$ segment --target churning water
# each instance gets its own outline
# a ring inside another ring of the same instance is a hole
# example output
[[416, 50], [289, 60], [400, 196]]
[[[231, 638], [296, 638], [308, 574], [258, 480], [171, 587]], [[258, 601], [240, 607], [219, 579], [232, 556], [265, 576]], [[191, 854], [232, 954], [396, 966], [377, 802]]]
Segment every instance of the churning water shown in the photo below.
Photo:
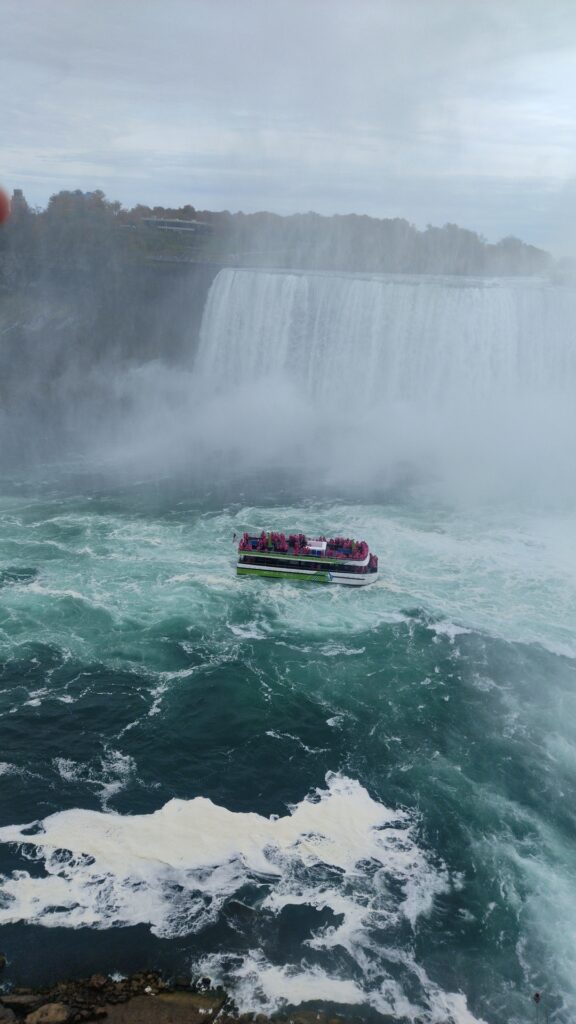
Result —
[[[244, 1010], [326, 1002], [359, 1016], [431, 1022], [526, 1021], [538, 988], [552, 1020], [568, 1021], [575, 1011], [576, 885], [576, 532], [571, 494], [571, 398], [576, 380], [574, 293], [527, 283], [428, 281], [224, 271], [210, 291], [193, 379], [210, 383], [210, 396], [179, 408], [210, 455], [202, 482], [67, 490], [53, 481], [6, 486], [0, 508], [0, 920], [10, 983], [152, 965], [223, 981]], [[235, 578], [232, 533], [263, 528], [351, 533], [366, 538], [381, 557], [381, 579], [361, 592]], [[508, 485], [512, 453], [503, 458], [496, 418], [510, 444], [535, 438], [522, 463], [522, 484], [548, 469], [546, 484], [517, 500], [506, 485], [488, 501], [454, 487], [466, 451]], [[293, 436], [306, 498], [247, 479], [260, 454], [269, 471], [282, 469]], [[385, 467], [409, 460], [411, 487], [374, 498]], [[225, 433], [216, 416], [224, 417], [244, 479], [221, 486]]]

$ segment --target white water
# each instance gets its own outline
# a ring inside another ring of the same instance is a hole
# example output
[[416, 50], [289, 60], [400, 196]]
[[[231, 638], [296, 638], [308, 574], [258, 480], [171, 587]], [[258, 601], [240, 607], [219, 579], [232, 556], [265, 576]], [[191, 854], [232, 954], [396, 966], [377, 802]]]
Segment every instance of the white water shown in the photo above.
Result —
[[[376, 860], [402, 887], [405, 896], [394, 912], [403, 914], [414, 924], [418, 915], [429, 911], [433, 894], [446, 885], [441, 874], [431, 868], [415, 843], [406, 811], [391, 811], [374, 801], [357, 782], [330, 774], [325, 789], [302, 801], [285, 817], [267, 819], [255, 813], [233, 813], [201, 797], [186, 801], [174, 799], [153, 814], [124, 816], [79, 809], [52, 814], [38, 826], [7, 826], [0, 829], [0, 842], [22, 844], [35, 850], [33, 857], [44, 860], [47, 876], [35, 879], [23, 871], [2, 879], [2, 893], [7, 902], [0, 904], [0, 925], [22, 919], [48, 926], [73, 926], [148, 923], [157, 934], [168, 936], [197, 929], [193, 894], [210, 893], [220, 908], [227, 897], [251, 877], [268, 879], [275, 887], [263, 905], [277, 912], [291, 902], [330, 905], [332, 896], [336, 896], [335, 911], [354, 917], [356, 926], [367, 916], [360, 906], [329, 892], [294, 892], [291, 871], [294, 861], [306, 869], [320, 863], [352, 876], [363, 861]], [[178, 881], [185, 887], [191, 902], [179, 915], [171, 889]], [[339, 943], [345, 925], [330, 933], [329, 944]], [[107, 886], [99, 887], [94, 884], [107, 878]], [[201, 925], [206, 923], [199, 901]], [[214, 905], [209, 916], [217, 917]]]
[[[27, 565], [38, 548], [59, 554], [44, 559], [39, 578], [3, 589], [3, 608], [19, 625], [14, 637], [1, 637], [5, 660], [40, 635], [81, 659], [142, 672], [143, 636], [152, 631], [146, 656], [149, 688], [143, 690], [139, 716], [157, 715], [193, 677], [195, 666], [171, 669], [162, 659], [162, 641], [171, 618], [179, 616], [205, 633], [211, 660], [237, 659], [240, 648], [289, 648], [329, 664], [315, 682], [315, 695], [335, 731], [341, 729], [347, 704], [331, 673], [335, 659], [350, 662], [352, 677], [370, 631], [385, 622], [409, 623], [405, 610], [416, 606], [432, 617], [427, 627], [461, 659], [471, 630], [575, 657], [576, 549], [572, 517], [505, 513], [502, 509], [453, 510], [335, 503], [266, 507], [252, 506], [195, 516], [88, 515], [85, 507], [25, 522], [27, 500], [6, 502], [5, 548]], [[273, 921], [287, 906], [304, 906], [338, 917], [328, 930], [320, 927], [299, 956], [281, 966], [262, 949], [240, 959], [228, 947], [196, 969], [225, 982], [243, 1008], [273, 1007], [311, 997], [372, 1005], [382, 1013], [439, 1022], [470, 1020], [463, 996], [436, 988], [399, 935], [421, 927], [437, 897], [453, 880], [418, 840], [418, 819], [375, 802], [357, 782], [334, 776], [320, 792], [274, 822], [257, 814], [233, 813], [206, 800], [171, 801], [154, 814], [123, 816], [76, 809], [48, 817], [32, 836], [21, 824], [0, 831], [0, 842], [24, 844], [17, 870], [0, 880], [0, 923], [25, 920], [45, 926], [96, 927], [148, 924], [159, 936], [181, 935], [221, 919], [223, 903], [254, 882], [267, 888], [260, 907]], [[520, 878], [523, 895], [522, 948], [527, 988], [547, 946], [546, 974], [573, 1003], [573, 861], [571, 849], [539, 817], [529, 824], [539, 848], [526, 856], [499, 826], [475, 852], [509, 887], [502, 898], [508, 904]], [[343, 588], [309, 588], [241, 581], [233, 575], [232, 533], [274, 524], [288, 532], [303, 524], [313, 533], [344, 529], [366, 536], [383, 561], [383, 579], [354, 600]], [[481, 674], [471, 681], [498, 710], [496, 730], [511, 738], [547, 736], [547, 747], [534, 746], [544, 780], [554, 771], [570, 793], [576, 754], [574, 694], [548, 678], [518, 688]], [[120, 731], [89, 764], [73, 761], [66, 750], [54, 765], [62, 785], [76, 789], [81, 782], [106, 810], [141, 767], [127, 752], [128, 732]], [[43, 693], [17, 686], [5, 713], [11, 716], [24, 700], [54, 706], [64, 692], [47, 671]], [[486, 808], [486, 821], [517, 821], [517, 805], [494, 803], [498, 794], [475, 789], [474, 806]], [[267, 734], [298, 760], [315, 752], [297, 738], [297, 729], [271, 728]], [[418, 721], [420, 694], [432, 684], [415, 663], [412, 693], [414, 721]], [[286, 676], [280, 683], [271, 675], [261, 681], [274, 695], [294, 685], [305, 698], [305, 683]], [[329, 966], [341, 949], [352, 957], [353, 971]], [[393, 955], [401, 959], [402, 981], [392, 979], [386, 970]], [[370, 663], [376, 694], [386, 664]], [[5, 755], [0, 764], [2, 778], [20, 770]], [[71, 681], [70, 694], [81, 709], [85, 690]], [[448, 766], [452, 782], [463, 777], [458, 766]], [[380, 866], [375, 876], [364, 866], [370, 857]], [[455, 681], [445, 688], [444, 700], [455, 698]], [[547, 703], [538, 702], [536, 689], [546, 688]], [[192, 650], [184, 629], [183, 650]]]
[[94, 431], [95, 459], [104, 454], [123, 474], [183, 472], [229, 481], [252, 474], [287, 473], [310, 492], [325, 486], [358, 498], [368, 490], [380, 494], [399, 482], [434, 482], [443, 494], [479, 497], [567, 495], [576, 499], [576, 480], [571, 468], [576, 438], [576, 289], [548, 285], [542, 281], [441, 279], [224, 270], [215, 278], [206, 303], [198, 349], [187, 368], [151, 364], [127, 371], [114, 384], [121, 420], [103, 418]]
[[204, 395], [211, 395], [210, 425], [218, 450], [233, 449], [237, 465], [299, 465], [302, 477], [311, 470], [316, 481], [346, 487], [357, 493], [367, 486], [386, 486], [398, 478], [437, 479], [442, 489], [480, 495], [574, 493], [576, 486], [571, 468], [576, 435], [576, 290], [531, 280], [386, 277], [223, 270], [213, 283], [205, 310], [195, 368]]
[[[394, 461], [432, 457], [460, 482], [469, 465], [477, 478], [480, 452], [484, 469], [517, 487], [517, 466], [558, 505], [550, 515], [484, 506], [449, 512], [422, 502], [409, 514], [366, 504], [250, 508], [201, 521], [196, 529], [138, 519], [101, 522], [92, 515], [71, 561], [45, 560], [41, 578], [3, 594], [6, 608], [20, 615], [20, 636], [36, 637], [40, 621], [67, 647], [89, 656], [109, 648], [111, 629], [157, 621], [159, 607], [207, 628], [222, 630], [224, 659], [228, 646], [281, 637], [306, 653], [310, 633], [327, 635], [322, 658], [357, 658], [363, 652], [354, 634], [386, 622], [406, 621], [403, 610], [415, 605], [434, 616], [428, 628], [453, 644], [455, 657], [470, 628], [512, 641], [534, 642], [573, 659], [576, 582], [574, 518], [557, 496], [574, 482], [574, 293], [536, 283], [372, 280], [351, 277], [223, 272], [214, 284], [206, 312], [197, 367], [211, 392], [190, 395], [198, 375], [139, 373], [132, 383], [144, 408], [155, 395], [154, 428], [141, 435], [146, 459], [152, 435], [174, 446], [238, 453], [238, 463], [266, 469], [297, 440], [302, 469], [313, 469], [315, 480], [352, 481], [356, 497]], [[268, 888], [262, 910], [274, 916], [290, 904], [331, 911], [339, 920], [308, 942], [315, 953], [343, 947], [359, 969], [350, 976], [303, 960], [278, 966], [257, 950], [241, 960], [226, 952], [206, 961], [205, 972], [230, 983], [243, 1008], [273, 1007], [311, 997], [369, 1003], [383, 1013], [429, 1021], [470, 1020], [463, 995], [438, 991], [400, 942], [384, 949], [372, 929], [413, 928], [450, 880], [417, 846], [415, 822], [376, 803], [355, 783], [342, 778], [277, 821], [227, 811], [204, 800], [172, 801], [153, 815], [126, 817], [76, 810], [45, 819], [41, 833], [10, 825], [0, 839], [24, 845], [24, 854], [42, 865], [5, 877], [1, 920], [79, 927], [147, 923], [159, 935], [181, 935], [215, 921], [225, 900], [256, 879]], [[239, 581], [231, 576], [227, 542], [234, 528], [306, 527], [319, 533], [341, 527], [366, 536], [385, 564], [385, 577], [358, 601], [338, 590], [297, 592], [292, 586], [251, 587], [249, 602]], [[521, 944], [516, 952], [529, 980], [541, 958], [536, 938], [548, 946], [547, 972], [562, 992], [573, 994], [570, 951], [573, 944], [572, 861], [553, 834], [541, 833], [544, 855], [519, 856], [516, 845], [493, 840], [494, 876], [506, 878], [511, 864], [527, 882]], [[573, 698], [544, 680], [550, 698], [544, 711], [523, 690], [505, 689], [499, 728], [511, 737], [545, 718], [550, 748], [535, 755], [574, 770]], [[138, 766], [124, 752], [122, 733], [95, 768], [60, 759], [56, 767], [64, 783], [85, 780], [106, 808]], [[169, 690], [191, 677], [194, 667], [164, 671], [156, 642], [142, 715], [157, 715]], [[381, 865], [378, 886], [356, 861], [359, 848]], [[381, 965], [400, 957], [408, 986], [393, 982]], [[309, 875], [317, 865], [343, 875], [322, 889]], [[130, 634], [130, 655], [140, 667], [142, 633]], [[474, 683], [490, 700], [496, 683], [479, 675]], [[327, 701], [328, 723], [339, 729], [338, 702]], [[51, 552], [69, 553], [69, 541], [44, 539]], [[52, 696], [48, 688], [28, 694], [35, 706]], [[94, 632], [86, 634], [74, 624], [89, 613]], [[246, 613], [228, 621], [232, 600]], [[269, 732], [280, 743], [294, 742], [289, 733]], [[404, 895], [390, 902], [388, 881]], [[358, 848], [341, 838], [352, 827]]]
[[226, 270], [219, 274], [211, 289], [203, 320], [197, 369], [226, 385], [255, 382], [265, 376], [286, 376], [315, 399], [330, 404], [341, 402], [383, 403], [408, 401], [428, 405], [440, 402], [493, 401], [497, 395], [509, 398], [571, 391], [576, 381], [576, 349], [573, 332], [576, 321], [576, 291], [528, 281], [440, 278], [374, 277]]
[[[374, 801], [360, 784], [343, 776], [328, 774], [325, 789], [318, 790], [281, 817], [267, 819], [255, 813], [233, 813], [201, 797], [191, 800], [172, 800], [154, 814], [126, 816], [76, 809], [53, 814], [38, 824], [0, 828], [0, 843], [17, 843], [26, 859], [43, 863], [44, 874], [22, 870], [0, 877], [0, 925], [22, 920], [48, 927], [113, 927], [146, 923], [160, 936], [173, 937], [201, 929], [217, 919], [227, 899], [251, 881], [264, 889], [260, 912], [278, 915], [285, 907], [301, 905], [334, 914], [338, 923], [318, 929], [308, 944], [315, 950], [345, 949], [366, 976], [364, 984], [340, 978], [306, 963], [305, 949], [302, 960], [277, 968], [255, 950], [239, 962], [225, 954], [207, 958], [201, 968], [231, 984], [241, 1008], [262, 1005], [271, 1011], [284, 1003], [323, 998], [343, 1003], [370, 1004], [382, 1012], [398, 1012], [409, 1019], [436, 1021], [473, 1021], [462, 995], [441, 991], [417, 965], [409, 948], [395, 951], [394, 956], [413, 977], [426, 1008], [410, 1004], [400, 985], [375, 965], [380, 952], [373, 931], [387, 935], [393, 949], [393, 934], [404, 918], [414, 930], [418, 917], [430, 913], [435, 895], [448, 889], [451, 882], [444, 868], [434, 867], [416, 842], [415, 823], [405, 811], [393, 811]], [[313, 872], [322, 868], [322, 885]]]

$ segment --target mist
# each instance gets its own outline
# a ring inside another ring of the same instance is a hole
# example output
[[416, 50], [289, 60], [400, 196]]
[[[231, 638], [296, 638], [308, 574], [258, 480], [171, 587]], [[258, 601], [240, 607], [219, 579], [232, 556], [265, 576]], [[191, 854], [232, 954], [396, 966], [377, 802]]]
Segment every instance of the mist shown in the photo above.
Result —
[[228, 479], [232, 487], [267, 479], [304, 492], [322, 489], [359, 496], [424, 484], [459, 492], [565, 490], [572, 478], [566, 470], [574, 437], [572, 401], [576, 362], [572, 340], [576, 311], [575, 288], [556, 282], [550, 254], [512, 238], [492, 244], [456, 224], [419, 231], [407, 221], [355, 217], [231, 215], [185, 208], [123, 208], [100, 193], [75, 191], [55, 194], [45, 210], [32, 210], [21, 192], [15, 195], [12, 218], [0, 237], [1, 388], [2, 467], [13, 473], [47, 463], [82, 463], [116, 479], [172, 475], [202, 487]]
[[[553, 502], [574, 498], [576, 486], [571, 469], [576, 430], [573, 394], [576, 381], [576, 355], [572, 340], [576, 317], [576, 289], [537, 278], [478, 278], [222, 269], [200, 293], [192, 278], [173, 280], [160, 299], [161, 318], [148, 323], [149, 336], [135, 339], [95, 336], [87, 316], [75, 322], [47, 320], [37, 332], [26, 330], [28, 350], [20, 349], [19, 367], [24, 376], [12, 393], [7, 388], [3, 416], [3, 465], [12, 473], [47, 464], [79, 465], [113, 482], [172, 478], [202, 491], [225, 486], [229, 493], [289, 488], [300, 494], [368, 498], [424, 489], [437, 497], [472, 501], [511, 499]], [[173, 341], [162, 352], [164, 317]], [[126, 301], [143, 302], [142, 290]]]
[[550, 394], [510, 401], [462, 402], [438, 408], [400, 401], [340, 409], [332, 402], [309, 402], [296, 385], [279, 377], [267, 376], [251, 384], [219, 387], [212, 377], [199, 382], [194, 375], [152, 365], [123, 375], [115, 387], [123, 412], [107, 418], [106, 426], [93, 426], [82, 455], [111, 480], [176, 479], [202, 490], [224, 488], [231, 497], [236, 492], [256, 498], [284, 488], [311, 498], [323, 496], [361, 500], [387, 500], [399, 494], [425, 494], [440, 500], [474, 501], [532, 501], [552, 505], [576, 498], [576, 486], [571, 469], [576, 433], [576, 414], [568, 397]]

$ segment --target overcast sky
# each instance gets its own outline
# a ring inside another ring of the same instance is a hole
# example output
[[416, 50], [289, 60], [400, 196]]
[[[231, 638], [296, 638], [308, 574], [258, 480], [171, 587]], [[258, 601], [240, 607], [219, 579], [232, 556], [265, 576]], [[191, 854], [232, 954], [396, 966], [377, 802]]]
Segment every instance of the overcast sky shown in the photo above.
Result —
[[8, 188], [21, 187], [32, 204], [44, 205], [53, 191], [102, 188], [112, 200], [174, 206], [190, 203], [199, 209], [348, 212], [405, 217], [420, 227], [452, 221], [481, 232], [492, 241], [511, 233], [559, 252], [574, 250], [576, 205], [576, 0], [0, 0], [2, 17], [0, 181]]

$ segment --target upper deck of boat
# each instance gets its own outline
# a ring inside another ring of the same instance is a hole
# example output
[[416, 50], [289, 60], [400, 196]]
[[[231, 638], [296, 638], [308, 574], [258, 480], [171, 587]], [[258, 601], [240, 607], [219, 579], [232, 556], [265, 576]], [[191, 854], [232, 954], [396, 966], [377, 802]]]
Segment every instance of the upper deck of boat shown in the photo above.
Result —
[[249, 556], [258, 560], [269, 560], [291, 562], [296, 559], [299, 563], [313, 562], [317, 564], [364, 567], [375, 561], [375, 556], [371, 555], [366, 541], [357, 541], [350, 538], [308, 538], [303, 534], [292, 534], [287, 537], [282, 533], [262, 531], [261, 535], [251, 535], [244, 533], [239, 545], [238, 552], [241, 559]]

